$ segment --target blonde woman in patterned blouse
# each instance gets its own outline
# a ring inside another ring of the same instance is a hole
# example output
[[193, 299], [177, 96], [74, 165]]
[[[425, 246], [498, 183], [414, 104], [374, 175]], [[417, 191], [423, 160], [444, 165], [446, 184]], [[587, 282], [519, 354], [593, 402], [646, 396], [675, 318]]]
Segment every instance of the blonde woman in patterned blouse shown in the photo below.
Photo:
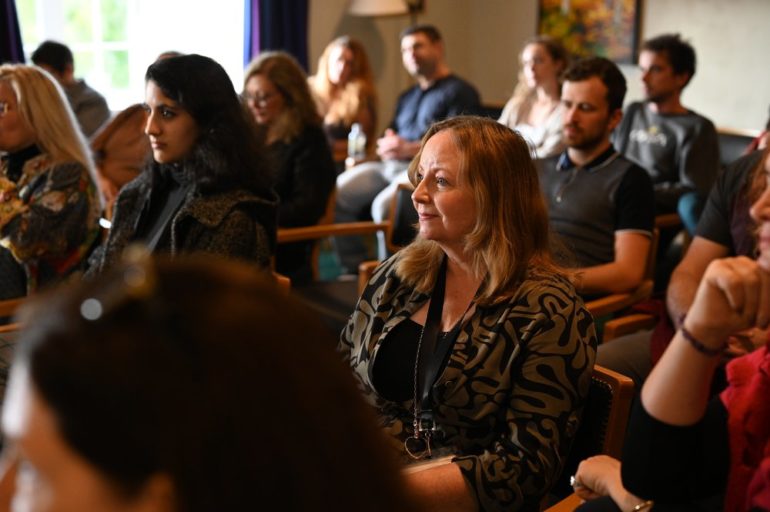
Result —
[[25, 271], [27, 292], [60, 280], [81, 268], [81, 264], [98, 235], [98, 219], [102, 209], [102, 202], [97, 188], [92, 159], [62, 91], [49, 74], [36, 67], [10, 64], [0, 66], [0, 152], [6, 153], [0, 165], [0, 244], [13, 255]]
[[451, 455], [451, 462], [408, 474], [410, 486], [427, 510], [538, 510], [539, 503], [559, 474], [573, 437], [588, 390], [596, 343], [593, 321], [571, 283], [550, 258], [547, 213], [526, 142], [513, 131], [489, 119], [461, 116], [435, 124], [423, 138], [420, 151], [410, 165], [409, 176], [416, 188], [412, 197], [419, 216], [419, 231], [415, 242], [378, 266], [341, 337], [340, 348], [359, 379], [368, 400], [378, 409], [386, 430], [406, 462], [431, 450], [432, 456]]

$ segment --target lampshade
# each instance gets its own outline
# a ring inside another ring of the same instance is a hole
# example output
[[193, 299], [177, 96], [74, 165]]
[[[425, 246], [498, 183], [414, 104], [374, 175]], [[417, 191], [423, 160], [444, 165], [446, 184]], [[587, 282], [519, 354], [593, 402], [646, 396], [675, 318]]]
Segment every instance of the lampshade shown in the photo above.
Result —
[[404, 0], [351, 0], [348, 11], [351, 15], [358, 16], [378, 16], [404, 14], [409, 12], [408, 6]]

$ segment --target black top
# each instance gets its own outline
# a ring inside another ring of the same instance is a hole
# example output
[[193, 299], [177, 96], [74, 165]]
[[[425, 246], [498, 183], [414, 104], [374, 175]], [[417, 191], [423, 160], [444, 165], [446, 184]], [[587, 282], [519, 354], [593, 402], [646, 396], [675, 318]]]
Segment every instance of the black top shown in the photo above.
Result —
[[26, 148], [16, 152], [10, 153], [4, 157], [8, 163], [6, 175], [7, 178], [15, 183], [18, 182], [22, 174], [24, 164], [29, 160], [41, 154], [40, 150], [35, 144]]
[[150, 199], [140, 217], [133, 240], [140, 240], [147, 244], [151, 251], [167, 251], [170, 247], [170, 240], [171, 220], [184, 202], [193, 185], [192, 180], [182, 168], [177, 166], [164, 166], [152, 188]]
[[720, 175], [710, 193], [697, 227], [696, 235], [705, 238], [728, 248], [731, 255], [743, 255], [751, 257], [755, 256], [756, 237], [752, 227], [754, 224], [749, 215], [750, 201], [748, 197], [753, 171], [761, 160], [762, 151], [756, 151], [740, 158], [728, 166]]
[[[414, 399], [414, 376], [418, 345], [423, 326], [412, 320], [408, 319], [399, 323], [384, 340], [378, 351], [372, 371], [373, 384], [378, 393], [385, 399], [400, 402]], [[445, 336], [447, 332], [442, 332], [440, 336]]]
[[[326, 137], [320, 126], [309, 125], [295, 138], [288, 143], [277, 141], [268, 147], [270, 165], [274, 178], [274, 188], [279, 197], [278, 216], [278, 227], [308, 226], [316, 224], [325, 211], [329, 196], [335, 185], [337, 173]], [[281, 244], [276, 250], [276, 270], [292, 279], [292, 284], [301, 284], [309, 279], [309, 258], [312, 242], [300, 242], [289, 244]]]
[[[715, 397], [710, 403], [704, 416], [696, 425], [682, 427], [669, 425], [655, 419], [646, 412], [640, 402], [636, 403], [631, 415], [622, 461], [622, 478], [624, 486], [628, 491], [643, 500], [652, 499], [655, 503], [654, 510], [658, 512], [675, 511], [719, 511], [723, 509], [725, 488], [728, 476], [729, 456], [727, 425], [727, 413], [719, 397]], [[612, 512], [620, 510], [608, 496], [585, 503], [577, 509], [581, 512]]]

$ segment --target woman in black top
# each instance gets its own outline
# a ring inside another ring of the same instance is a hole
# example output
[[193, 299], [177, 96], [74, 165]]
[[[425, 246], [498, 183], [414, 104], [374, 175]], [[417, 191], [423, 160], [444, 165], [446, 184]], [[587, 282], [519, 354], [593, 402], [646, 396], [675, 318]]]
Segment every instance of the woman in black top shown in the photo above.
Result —
[[[335, 185], [336, 171], [316, 106], [307, 84], [306, 76], [292, 56], [282, 52], [266, 52], [257, 57], [248, 67], [245, 74], [244, 95], [248, 106], [266, 138], [275, 184], [275, 189], [280, 199], [278, 210], [278, 224], [282, 227], [306, 226], [316, 224], [323, 214]], [[293, 283], [307, 281], [310, 277], [309, 255], [312, 244], [305, 242], [280, 245], [276, 255], [276, 270], [292, 278]]]

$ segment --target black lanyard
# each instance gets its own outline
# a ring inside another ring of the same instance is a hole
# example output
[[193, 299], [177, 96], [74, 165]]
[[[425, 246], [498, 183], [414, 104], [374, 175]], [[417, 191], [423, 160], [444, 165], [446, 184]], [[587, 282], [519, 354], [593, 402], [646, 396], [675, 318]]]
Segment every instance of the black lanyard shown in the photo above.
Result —
[[440, 336], [440, 325], [443, 311], [446, 283], [447, 258], [445, 257], [441, 264], [431, 299], [426, 320], [422, 334], [416, 367], [417, 377], [416, 397], [420, 401], [418, 417], [424, 421], [433, 421], [433, 403], [431, 390], [445, 365], [448, 355], [458, 337], [462, 321], [462, 317], [446, 335]]

